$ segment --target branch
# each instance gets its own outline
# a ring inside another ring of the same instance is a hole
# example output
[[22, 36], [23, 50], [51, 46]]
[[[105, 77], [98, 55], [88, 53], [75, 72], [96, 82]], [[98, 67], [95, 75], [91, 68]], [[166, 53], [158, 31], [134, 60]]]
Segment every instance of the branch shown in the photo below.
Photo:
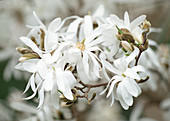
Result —
[[[92, 97], [90, 99], [88, 93], [91, 89], [92, 88], [94, 88], [108, 85], [108, 82], [99, 84], [92, 85], [90, 84], [86, 84], [81, 81], [79, 83], [84, 87], [80, 87], [76, 86], [74, 88], [81, 91], [81, 92], [85, 94], [81, 95], [77, 94], [77, 96], [75, 97], [82, 98], [86, 98], [87, 99], [89, 103], [95, 98], [96, 94], [97, 93], [93, 93]], [[85, 89], [87, 88], [87, 89], [85, 92], [84, 89]]]

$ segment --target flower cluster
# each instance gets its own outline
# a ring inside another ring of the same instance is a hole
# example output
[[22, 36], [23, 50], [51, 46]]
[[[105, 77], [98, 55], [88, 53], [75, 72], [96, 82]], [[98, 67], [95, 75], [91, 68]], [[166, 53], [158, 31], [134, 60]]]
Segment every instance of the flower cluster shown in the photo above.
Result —
[[[17, 49], [22, 55], [19, 59], [20, 63], [14, 68], [32, 73], [25, 90], [24, 93], [31, 87], [33, 94], [25, 99], [32, 99], [38, 92], [39, 103], [38, 108], [42, 108], [47, 94], [51, 96], [48, 103], [50, 103], [57, 109], [59, 109], [59, 102], [62, 101], [66, 102], [66, 105], [73, 104], [79, 98], [86, 98], [89, 102], [95, 98], [95, 94], [89, 99], [88, 94], [89, 90], [94, 87], [107, 86], [101, 94], [105, 93], [108, 89], [107, 97], [112, 96], [112, 101], [111, 105], [113, 104], [115, 99], [118, 100], [124, 109], [128, 109], [133, 103], [133, 97], [137, 97], [142, 92], [139, 84], [149, 79], [144, 67], [138, 64], [141, 54], [148, 49], [149, 44], [148, 43], [147, 35], [150, 29], [151, 24], [146, 20], [146, 16], [142, 15], [130, 22], [128, 11], [124, 13], [124, 21], [112, 13], [108, 18], [103, 18], [104, 10], [103, 6], [100, 6], [95, 14], [91, 15], [86, 15], [83, 17], [75, 16], [71, 16], [64, 19], [58, 18], [54, 19], [47, 28], [38, 17], [34, 11], [33, 14], [38, 23], [38, 26], [27, 26], [30, 30], [27, 36], [21, 37], [20, 40], [25, 44], [24, 47], [18, 47]], [[85, 94], [81, 96], [78, 90]], [[90, 85], [91, 82], [96, 83], [96, 85]], [[101, 80], [106, 83], [100, 84]], [[86, 91], [82, 90], [86, 88], [88, 89]], [[84, 87], [79, 87], [81, 85]]]

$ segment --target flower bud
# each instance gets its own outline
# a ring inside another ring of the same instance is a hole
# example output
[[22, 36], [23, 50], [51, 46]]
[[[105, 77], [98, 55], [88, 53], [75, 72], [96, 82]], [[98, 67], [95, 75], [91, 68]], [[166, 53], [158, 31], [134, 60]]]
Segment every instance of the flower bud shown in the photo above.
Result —
[[151, 27], [151, 23], [145, 19], [143, 23], [141, 24], [141, 28], [144, 29], [149, 29]]
[[142, 52], [143, 51], [147, 50], [149, 45], [148, 41], [147, 39], [144, 43], [139, 46], [139, 48]]
[[32, 51], [31, 50], [27, 48], [17, 47], [16, 49], [19, 53], [24, 54], [32, 53]]
[[120, 31], [122, 32], [118, 32], [118, 35], [116, 35], [118, 39], [122, 41], [126, 41], [132, 43], [136, 42], [135, 41], [132, 35], [129, 30], [125, 29], [126, 28], [121, 28]]
[[134, 49], [133, 45], [132, 44], [127, 42], [128, 41], [121, 41], [121, 44], [124, 49], [128, 52], [132, 52]]
[[38, 58], [38, 56], [39, 55], [35, 54], [27, 53], [29, 54], [25, 54], [19, 58], [19, 61], [22, 61], [35, 58]]

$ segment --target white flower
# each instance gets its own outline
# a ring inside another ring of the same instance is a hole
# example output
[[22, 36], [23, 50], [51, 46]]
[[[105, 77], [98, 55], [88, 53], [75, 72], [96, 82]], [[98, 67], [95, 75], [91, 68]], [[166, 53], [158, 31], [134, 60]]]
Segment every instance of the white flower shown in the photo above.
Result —
[[98, 44], [102, 43], [103, 40], [99, 37], [101, 34], [102, 29], [98, 28], [93, 31], [92, 31], [90, 35], [88, 36], [81, 42], [76, 43], [73, 48], [76, 50], [77, 55], [82, 55], [80, 56], [76, 56], [78, 57], [76, 62], [77, 66], [76, 65], [77, 72], [80, 78], [80, 80], [86, 83], [93, 80], [96, 80], [96, 78], [100, 78], [99, 72], [101, 67], [98, 61], [100, 61], [95, 53], [95, 52], [100, 51], [101, 51], [99, 47], [98, 48]]
[[111, 14], [109, 18], [107, 18], [108, 23], [111, 25], [115, 25], [119, 28], [121, 29], [122, 28], [129, 30], [131, 32], [143, 22], [146, 17], [145, 15], [142, 15], [137, 18], [131, 22], [130, 21], [128, 12], [126, 11], [124, 14], [124, 20], [121, 19], [116, 16], [117, 15]]
[[104, 67], [115, 74], [116, 75], [111, 78], [112, 83], [111, 81], [109, 84], [111, 83], [109, 91], [107, 95], [108, 98], [112, 93], [112, 101], [111, 106], [114, 102], [114, 98], [117, 100], [119, 100], [121, 104], [124, 109], [128, 109], [133, 103], [133, 99], [132, 96], [137, 97], [141, 92], [141, 90], [138, 84], [137, 83], [142, 77], [137, 73], [140, 72], [144, 72], [145, 74], [145, 70], [144, 67], [140, 66], [141, 65], [135, 66], [130, 67], [131, 62], [133, 61], [138, 54], [139, 52], [138, 48], [135, 48], [135, 49], [129, 56], [120, 58], [114, 61], [114, 67], [109, 63], [107, 61], [103, 61], [103, 65], [106, 66]]

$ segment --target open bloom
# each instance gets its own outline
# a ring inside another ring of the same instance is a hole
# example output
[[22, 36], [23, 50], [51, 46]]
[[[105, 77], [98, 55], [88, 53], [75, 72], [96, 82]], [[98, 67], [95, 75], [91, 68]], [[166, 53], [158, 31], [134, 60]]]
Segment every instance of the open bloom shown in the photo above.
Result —
[[[54, 107], [58, 108], [58, 101], [55, 101], [58, 94], [58, 93], [57, 89], [61, 91], [66, 98], [70, 100], [73, 100], [72, 91], [71, 93], [71, 88], [74, 83], [76, 83], [76, 80], [71, 71], [69, 70], [64, 69], [66, 63], [64, 63], [62, 56], [62, 49], [66, 46], [71, 44], [67, 42], [59, 44], [61, 45], [58, 48], [58, 39], [55, 38], [59, 38], [59, 33], [54, 33], [61, 27], [63, 23], [62, 22], [60, 26], [60, 19], [55, 19], [49, 26], [49, 28], [47, 32], [46, 28], [38, 18], [34, 12], [34, 15], [41, 26], [36, 27], [32, 27], [32, 29], [29, 35], [30, 39], [26, 37], [20, 37], [21, 41], [28, 47], [27, 51], [30, 53], [24, 53], [24, 55], [18, 60], [22, 61], [15, 67], [18, 69], [32, 73], [32, 75], [28, 83], [25, 91], [24, 92], [28, 90], [31, 85], [31, 87], [34, 93], [29, 97], [25, 99], [30, 99], [34, 97], [38, 91], [39, 100], [40, 100], [38, 108], [40, 108], [43, 104], [45, 96], [45, 92], [50, 92], [53, 102]], [[38, 38], [34, 30], [37, 30], [37, 28], [41, 30], [42, 34], [41, 32], [40, 38]], [[57, 24], [59, 27], [54, 26]], [[55, 31], [54, 29], [53, 27], [55, 27]], [[36, 43], [39, 42], [41, 43]]]
[[141, 65], [133, 66], [131, 67], [132, 62], [138, 54], [139, 52], [138, 48], [135, 48], [135, 49], [129, 56], [125, 57], [125, 56], [114, 61], [114, 67], [109, 63], [107, 61], [103, 61], [103, 63], [106, 68], [107, 69], [115, 74], [111, 79], [109, 84], [110, 86], [109, 93], [108, 91], [107, 97], [109, 97], [112, 93], [112, 101], [111, 106], [114, 102], [114, 99], [119, 100], [121, 104], [124, 109], [128, 109], [133, 103], [133, 99], [132, 96], [137, 97], [141, 92], [141, 90], [137, 82], [143, 78], [140, 74], [139, 72], [141, 72], [145, 73], [145, 71], [144, 67], [140, 66]]

